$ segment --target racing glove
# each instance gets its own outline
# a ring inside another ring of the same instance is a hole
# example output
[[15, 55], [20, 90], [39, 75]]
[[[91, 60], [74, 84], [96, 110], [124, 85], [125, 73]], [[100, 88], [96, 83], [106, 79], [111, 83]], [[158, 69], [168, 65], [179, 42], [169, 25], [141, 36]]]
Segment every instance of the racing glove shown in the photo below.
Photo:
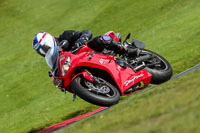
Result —
[[63, 90], [63, 84], [62, 79], [61, 79], [57, 68], [56, 70], [55, 70], [52, 72], [48, 72], [49, 77], [53, 80], [52, 81], [56, 88], [58, 88], [62, 90]]

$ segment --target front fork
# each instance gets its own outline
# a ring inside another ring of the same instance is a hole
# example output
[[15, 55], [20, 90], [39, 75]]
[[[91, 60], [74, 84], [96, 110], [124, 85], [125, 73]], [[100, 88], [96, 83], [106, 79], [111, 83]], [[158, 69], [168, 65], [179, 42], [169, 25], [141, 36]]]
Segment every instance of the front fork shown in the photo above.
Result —
[[[94, 82], [96, 85], [98, 82], [98, 80], [97, 82], [95, 78], [88, 70], [84, 70], [83, 72], [77, 74], [73, 77], [71, 81], [77, 77], [77, 76], [82, 75], [83, 75], [84, 78], [91, 82]], [[75, 92], [72, 98], [73, 102], [74, 100], [75, 102], [76, 96]]]

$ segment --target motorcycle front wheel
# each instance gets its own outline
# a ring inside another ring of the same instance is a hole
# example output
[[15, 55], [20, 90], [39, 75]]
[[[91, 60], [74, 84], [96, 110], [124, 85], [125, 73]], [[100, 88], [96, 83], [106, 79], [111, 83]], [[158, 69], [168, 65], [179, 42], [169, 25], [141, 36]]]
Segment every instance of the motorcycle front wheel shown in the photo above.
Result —
[[96, 105], [103, 106], [107, 106], [105, 107], [111, 106], [118, 103], [120, 99], [120, 95], [118, 90], [112, 85], [103, 79], [98, 77], [95, 78], [98, 80], [99, 84], [97, 85], [94, 83], [89, 81], [82, 76], [80, 75], [73, 79], [72, 83], [71, 84], [71, 88], [74, 92], [76, 94], [81, 98], [88, 102], [89, 102]]

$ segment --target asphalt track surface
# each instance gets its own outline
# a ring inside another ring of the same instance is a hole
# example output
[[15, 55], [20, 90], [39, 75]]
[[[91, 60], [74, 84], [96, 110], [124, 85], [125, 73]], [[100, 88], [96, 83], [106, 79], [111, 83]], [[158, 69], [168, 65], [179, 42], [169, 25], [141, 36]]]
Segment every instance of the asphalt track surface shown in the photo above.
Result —
[[[90, 116], [93, 115], [97, 114], [110, 108], [108, 107], [101, 107], [97, 109], [92, 112], [87, 113], [76, 117], [72, 118], [60, 123], [53, 125], [38, 132], [36, 133], [50, 133], [58, 130], [65, 127], [69, 126], [69, 125], [78, 121], [85, 118]], [[175, 79], [183, 75], [192, 71], [193, 70], [198, 69], [200, 68], [200, 64], [199, 64], [195, 66], [190, 68], [185, 71], [178, 74], [172, 77], [172, 79]], [[158, 85], [155, 85], [153, 86], [143, 90], [143, 92], [146, 91], [150, 90], [156, 87]]]

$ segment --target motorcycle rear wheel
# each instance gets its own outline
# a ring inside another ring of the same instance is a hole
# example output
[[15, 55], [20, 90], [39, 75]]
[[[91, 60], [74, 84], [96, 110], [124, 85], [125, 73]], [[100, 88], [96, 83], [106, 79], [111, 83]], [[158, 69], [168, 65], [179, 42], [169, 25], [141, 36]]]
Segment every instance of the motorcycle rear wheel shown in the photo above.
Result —
[[90, 82], [84, 78], [84, 77], [80, 75], [73, 79], [72, 83], [71, 84], [71, 88], [74, 92], [76, 94], [81, 98], [88, 102], [89, 102], [96, 105], [103, 106], [111, 106], [118, 103], [120, 99], [120, 95], [118, 90], [112, 85], [106, 81], [100, 78], [98, 78], [100, 81], [104, 83], [104, 85], [102, 86], [95, 85], [93, 82]]
[[[147, 67], [145, 67], [145, 69], [146, 70], [150, 73], [152, 74], [152, 76], [151, 83], [154, 84], [160, 84], [167, 81], [172, 77], [173, 71], [172, 67], [171, 66], [167, 60], [163, 57], [156, 53], [149, 50], [143, 49], [142, 50], [141, 54], [146, 55], [144, 54], [148, 54], [153, 55], [153, 58], [147, 61], [145, 61], [145, 65], [146, 63]], [[155, 61], [160, 62], [155, 65], [151, 65], [152, 62], [157, 62]]]

